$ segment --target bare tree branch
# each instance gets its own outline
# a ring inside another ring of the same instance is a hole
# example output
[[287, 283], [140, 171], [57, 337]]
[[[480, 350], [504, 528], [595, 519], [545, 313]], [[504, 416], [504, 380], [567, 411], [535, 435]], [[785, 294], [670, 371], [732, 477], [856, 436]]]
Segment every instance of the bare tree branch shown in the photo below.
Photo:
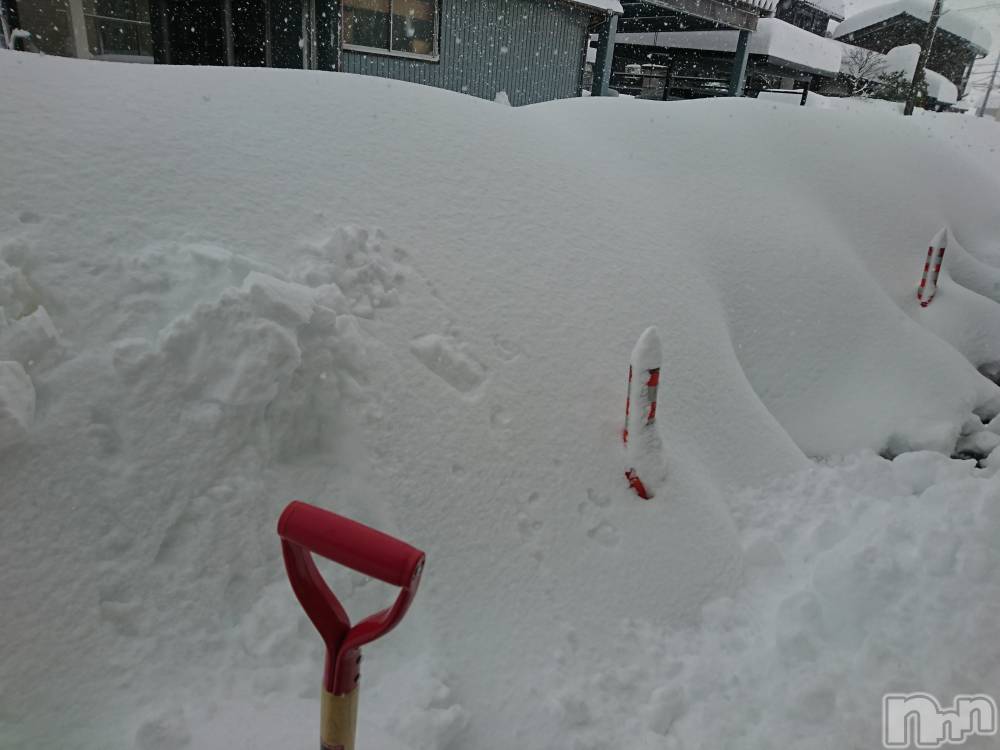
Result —
[[874, 51], [855, 47], [848, 51], [842, 66], [842, 73], [849, 78], [852, 86], [850, 96], [861, 97], [870, 97], [877, 87], [877, 79], [885, 72], [885, 66], [882, 55]]

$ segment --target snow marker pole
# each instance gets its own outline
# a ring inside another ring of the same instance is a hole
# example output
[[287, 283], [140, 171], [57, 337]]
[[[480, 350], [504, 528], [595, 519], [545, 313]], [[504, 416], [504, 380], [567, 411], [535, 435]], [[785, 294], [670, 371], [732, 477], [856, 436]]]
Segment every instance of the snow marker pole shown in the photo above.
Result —
[[[662, 356], [658, 334], [655, 327], [650, 327], [641, 335], [631, 356], [629, 365], [625, 423], [623, 431], [623, 442], [625, 446], [627, 462], [625, 477], [629, 485], [640, 498], [648, 500], [654, 496], [639, 476], [637, 464], [643, 452], [660, 452], [659, 438], [655, 432], [655, 422], [658, 388]], [[645, 375], [640, 387], [634, 381], [634, 374], [637, 370]], [[634, 403], [637, 411], [632, 409]]]
[[[361, 647], [388, 633], [401, 621], [417, 591], [425, 559], [424, 553], [406, 543], [366, 526], [328, 511], [295, 500], [285, 508], [278, 521], [277, 531], [281, 539], [284, 562], [293, 591], [326, 644], [326, 652], [321, 709], [320, 750], [355, 750], [361, 655]], [[393, 605], [362, 620], [352, 627], [345, 609], [325, 583], [314, 562], [313, 553], [402, 589]]]
[[[936, 295], [941, 268], [946, 247], [947, 229], [942, 229], [934, 238], [929, 248], [921, 280], [917, 292], [917, 298], [920, 303], [921, 307], [927, 307]], [[937, 252], [935, 259], [935, 248]], [[932, 261], [934, 265], [932, 270]]]

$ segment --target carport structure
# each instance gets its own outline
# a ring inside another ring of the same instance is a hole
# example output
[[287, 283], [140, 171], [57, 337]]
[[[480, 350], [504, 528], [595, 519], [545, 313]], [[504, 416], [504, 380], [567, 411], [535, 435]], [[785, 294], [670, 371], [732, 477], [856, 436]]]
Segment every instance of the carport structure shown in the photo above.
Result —
[[[750, 36], [757, 28], [757, 22], [761, 15], [773, 11], [777, 0], [647, 0], [629, 1], [622, 2], [623, 13], [618, 23], [618, 32], [624, 34], [662, 32], [736, 30], [738, 34], [735, 55], [727, 83], [726, 94], [739, 97], [743, 94], [750, 48]], [[612, 68], [617, 80], [626, 74], [625, 66], [631, 64], [642, 64], [648, 62], [648, 51], [630, 49], [627, 45], [617, 45]]]

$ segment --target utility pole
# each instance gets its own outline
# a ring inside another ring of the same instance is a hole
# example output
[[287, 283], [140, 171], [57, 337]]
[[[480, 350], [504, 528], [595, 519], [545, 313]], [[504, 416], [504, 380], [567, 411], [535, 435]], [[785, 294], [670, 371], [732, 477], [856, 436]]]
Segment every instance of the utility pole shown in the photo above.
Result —
[[5, 0], [0, 0], [0, 49], [5, 49], [12, 48], [12, 44], [11, 35], [13, 30], [8, 23]]
[[935, 0], [926, 34], [910, 86], [904, 109], [904, 116], [911, 116], [913, 112], [917, 95], [924, 76], [924, 70], [933, 45], [937, 27], [942, 11], [943, 0]]
[[983, 117], [987, 106], [991, 91], [992, 91], [997, 77], [998, 69], [1000, 69], [1000, 54], [998, 54], [997, 59], [994, 65], [989, 85], [980, 106], [977, 116], [979, 117]]

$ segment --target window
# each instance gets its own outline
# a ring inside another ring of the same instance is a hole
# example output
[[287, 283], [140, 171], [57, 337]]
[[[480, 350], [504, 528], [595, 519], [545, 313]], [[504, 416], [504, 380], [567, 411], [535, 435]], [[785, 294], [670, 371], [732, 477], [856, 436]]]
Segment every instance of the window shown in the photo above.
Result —
[[437, 58], [437, 0], [343, 0], [343, 43], [345, 48], [353, 48], [427, 58]]
[[63, 3], [47, 2], [21, 2], [17, 8], [19, 27], [31, 34], [31, 40], [42, 53], [54, 55], [75, 56], [75, 51], [70, 18], [68, 10]]
[[108, 56], [153, 57], [148, 3], [144, 3], [137, 0], [84, 0], [83, 9], [90, 52], [98, 57]]

